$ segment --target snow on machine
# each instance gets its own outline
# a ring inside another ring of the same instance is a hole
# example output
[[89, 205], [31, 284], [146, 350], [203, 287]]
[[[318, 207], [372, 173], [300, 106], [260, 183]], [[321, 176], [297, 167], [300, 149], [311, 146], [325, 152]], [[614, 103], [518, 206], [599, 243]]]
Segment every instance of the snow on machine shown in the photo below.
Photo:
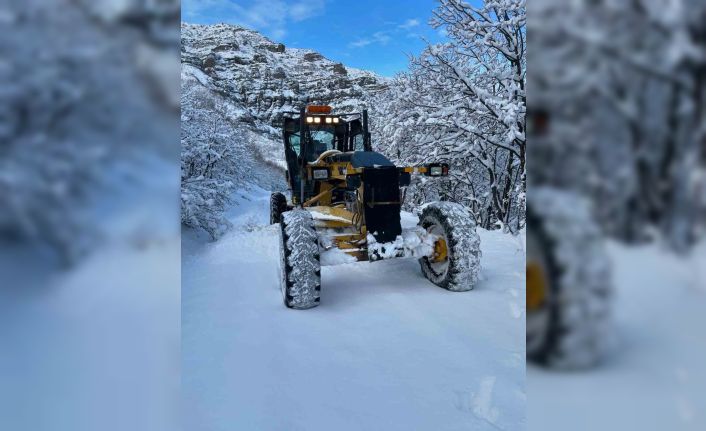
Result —
[[333, 115], [329, 106], [309, 106], [299, 112], [285, 113], [283, 133], [287, 170], [286, 175], [291, 195], [289, 200], [281, 193], [272, 193], [270, 203], [270, 222], [281, 226], [281, 287], [285, 305], [290, 308], [307, 309], [319, 305], [321, 294], [320, 265], [408, 257], [418, 257], [424, 276], [435, 284], [450, 291], [469, 291], [475, 286], [480, 269], [480, 241], [473, 216], [466, 207], [452, 202], [436, 202], [424, 205], [418, 226], [404, 230], [401, 225], [402, 188], [410, 184], [412, 174], [440, 177], [448, 175], [448, 165], [437, 163], [414, 167], [397, 167], [382, 154], [372, 151], [367, 111]]

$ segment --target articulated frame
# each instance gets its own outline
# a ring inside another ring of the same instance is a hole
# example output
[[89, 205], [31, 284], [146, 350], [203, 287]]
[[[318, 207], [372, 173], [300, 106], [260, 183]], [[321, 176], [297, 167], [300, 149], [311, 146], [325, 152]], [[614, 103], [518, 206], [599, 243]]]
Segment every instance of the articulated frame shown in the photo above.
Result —
[[[356, 168], [349, 162], [321, 162], [327, 156], [323, 154], [318, 161], [307, 164], [307, 175], [310, 180], [313, 176], [313, 170], [326, 168], [328, 172], [328, 178], [320, 183], [320, 192], [306, 201], [302, 206], [311, 212], [314, 219], [316, 229], [325, 240], [323, 246], [327, 249], [335, 247], [360, 261], [384, 259], [384, 257], [369, 255], [368, 244], [369, 236], [367, 230], [363, 208], [363, 198], [364, 188], [362, 182], [358, 180], [357, 193], [357, 212], [350, 211], [344, 203], [332, 203], [332, 194], [336, 189], [346, 187], [351, 179], [363, 173], [364, 168]], [[427, 255], [435, 261], [446, 259], [447, 250], [444, 238], [434, 238], [434, 245]], [[430, 167], [398, 167], [399, 173], [416, 174], [428, 174]], [[398, 249], [392, 253], [394, 257], [414, 256], [419, 257], [416, 251], [406, 250], [403, 245], [398, 245]], [[431, 235], [418, 227], [414, 229], [414, 234], [422, 238]], [[400, 200], [392, 202], [367, 202], [370, 206], [379, 205], [401, 204]]]

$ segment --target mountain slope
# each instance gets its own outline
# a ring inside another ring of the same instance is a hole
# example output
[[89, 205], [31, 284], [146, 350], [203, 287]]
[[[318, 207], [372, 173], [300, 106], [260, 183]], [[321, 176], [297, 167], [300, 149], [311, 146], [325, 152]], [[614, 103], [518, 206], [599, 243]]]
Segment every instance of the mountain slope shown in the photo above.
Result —
[[386, 88], [387, 80], [370, 72], [354, 69], [327, 59], [317, 52], [305, 49], [289, 48], [268, 39], [255, 31], [231, 24], [201, 25], [182, 23], [182, 64], [202, 71], [208, 78], [207, 85], [214, 91], [245, 108], [242, 119], [246, 121], [258, 121], [266, 125], [277, 125], [283, 112], [295, 111], [307, 103], [329, 104], [337, 110], [347, 112], [361, 109], [372, 94]]

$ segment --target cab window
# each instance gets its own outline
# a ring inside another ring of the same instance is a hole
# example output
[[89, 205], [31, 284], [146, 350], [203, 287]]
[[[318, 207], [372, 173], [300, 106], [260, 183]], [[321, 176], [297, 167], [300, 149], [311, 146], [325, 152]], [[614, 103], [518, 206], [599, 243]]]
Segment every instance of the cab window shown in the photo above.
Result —
[[290, 134], [289, 137], [289, 145], [291, 149], [295, 152], [297, 156], [299, 156], [301, 152], [300, 140], [300, 136], [297, 132], [297, 134]]
[[363, 151], [365, 150], [364, 145], [364, 141], [363, 136], [362, 134], [358, 134], [354, 136], [353, 141], [353, 151]]

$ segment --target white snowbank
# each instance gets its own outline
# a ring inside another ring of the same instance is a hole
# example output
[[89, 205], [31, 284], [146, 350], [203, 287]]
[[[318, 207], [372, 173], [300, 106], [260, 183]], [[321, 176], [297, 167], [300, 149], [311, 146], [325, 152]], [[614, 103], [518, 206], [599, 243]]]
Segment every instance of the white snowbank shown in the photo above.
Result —
[[91, 209], [100, 220], [102, 244], [70, 271], [48, 264], [40, 249], [0, 247], [0, 271], [6, 282], [0, 289], [0, 429], [9, 430], [177, 430], [178, 410], [180, 320], [180, 245], [176, 179], [179, 167], [158, 157], [120, 161], [103, 172], [104, 188]]

